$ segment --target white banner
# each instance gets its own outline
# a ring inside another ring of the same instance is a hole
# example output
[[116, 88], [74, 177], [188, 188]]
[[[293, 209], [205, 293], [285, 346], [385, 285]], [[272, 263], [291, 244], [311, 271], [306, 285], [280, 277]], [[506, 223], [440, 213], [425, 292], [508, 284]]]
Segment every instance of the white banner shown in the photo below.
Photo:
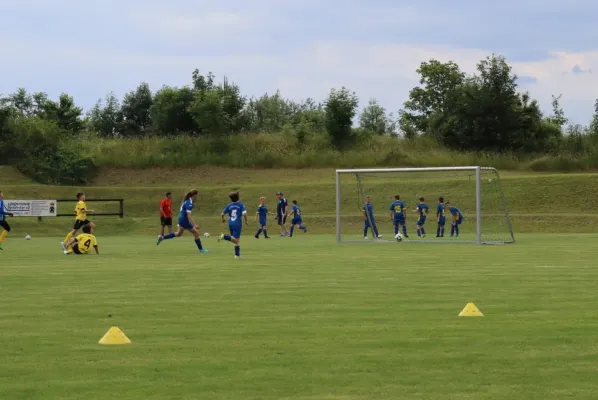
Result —
[[55, 217], [57, 213], [57, 200], [4, 200], [4, 204], [10, 214], [11, 212], [15, 217], [19, 216], [36, 217]]

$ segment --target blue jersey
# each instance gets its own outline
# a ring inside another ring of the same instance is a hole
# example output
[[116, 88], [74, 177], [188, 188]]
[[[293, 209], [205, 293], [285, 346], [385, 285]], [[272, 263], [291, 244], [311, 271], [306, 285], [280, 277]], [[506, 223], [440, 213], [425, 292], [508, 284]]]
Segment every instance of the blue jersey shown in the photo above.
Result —
[[405, 205], [403, 201], [401, 200], [396, 200], [391, 203], [389, 210], [393, 212], [394, 214], [393, 213], [394, 220], [401, 220], [405, 218]]
[[227, 205], [224, 209], [222, 213], [229, 216], [229, 228], [234, 229], [240, 230], [242, 226], [242, 215], [246, 214], [246, 208], [244, 204], [240, 202], [234, 202]]
[[266, 206], [265, 205], [261, 205], [257, 207], [257, 212], [261, 220], [263, 217], [264, 219], [266, 218], [268, 214], [268, 210]]
[[463, 215], [460, 210], [456, 207], [455, 206], [451, 206], [450, 208], [450, 212], [455, 218], [455, 220], [461, 220], [463, 219]]
[[422, 203], [421, 203], [417, 205], [417, 210], [419, 214], [420, 218], [425, 218], [428, 212], [429, 208], [426, 204]]
[[7, 210], [5, 207], [4, 200], [0, 200], [0, 221], [3, 221], [5, 216], [6, 214], [7, 216]]
[[362, 208], [363, 213], [366, 218], [368, 217], [373, 220], [374, 217], [373, 212], [373, 207], [372, 203], [366, 203]]
[[444, 221], [445, 219], [445, 207], [444, 203], [440, 203], [437, 207], [437, 213], [438, 221]]
[[291, 211], [293, 214], [293, 220], [297, 221], [301, 221], [302, 217], [301, 210], [299, 206], [297, 205], [293, 205], [291, 209]]
[[179, 218], [179, 222], [188, 222], [189, 220], [189, 215], [192, 211], [194, 205], [192, 199], [189, 199], [184, 201], [180, 209]]
[[278, 200], [277, 207], [277, 215], [279, 216], [283, 216], [286, 214], [286, 210], [288, 205], [287, 199], [286, 198], [282, 198]]

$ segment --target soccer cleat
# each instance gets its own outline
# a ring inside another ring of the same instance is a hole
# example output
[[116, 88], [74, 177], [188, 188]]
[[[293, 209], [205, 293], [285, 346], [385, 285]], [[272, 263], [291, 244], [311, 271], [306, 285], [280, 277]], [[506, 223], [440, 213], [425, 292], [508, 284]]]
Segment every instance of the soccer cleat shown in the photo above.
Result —
[[368, 240], [368, 237], [366, 236], [365, 235], [364, 240]]
[[377, 238], [379, 239], [383, 238], [383, 235], [378, 235]]
[[66, 248], [64, 242], [60, 242], [60, 246], [62, 251], [66, 254]]
[[259, 236], [258, 235], [254, 235], [255, 238], [258, 239], [259, 239]]
[[163, 236], [159, 236], [156, 242], [156, 245], [158, 245], [164, 240]]
[[206, 249], [202, 249], [198, 251], [201, 253], [206, 253], [210, 252]]
[[218, 242], [219, 242], [224, 239], [224, 235], [222, 232], [218, 238]]
[[63, 253], [64, 255], [68, 255], [68, 251], [66, 250], [64, 250]]
[[0, 244], [0, 250], [3, 250], [2, 244]]
[[240, 259], [240, 256], [236, 256], [235, 254], [234, 258], [236, 259]]

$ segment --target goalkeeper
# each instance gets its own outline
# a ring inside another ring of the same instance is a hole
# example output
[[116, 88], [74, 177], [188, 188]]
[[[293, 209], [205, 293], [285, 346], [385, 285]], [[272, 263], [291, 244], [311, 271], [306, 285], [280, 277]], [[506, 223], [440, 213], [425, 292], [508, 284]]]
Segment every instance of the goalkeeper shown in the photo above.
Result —
[[374, 238], [382, 239], [382, 235], [379, 234], [376, 224], [373, 211], [373, 207], [370, 196], [365, 196], [365, 203], [362, 208], [362, 212], [364, 217], [364, 239], [367, 240], [368, 238], [367, 236], [368, 230], [371, 226]]

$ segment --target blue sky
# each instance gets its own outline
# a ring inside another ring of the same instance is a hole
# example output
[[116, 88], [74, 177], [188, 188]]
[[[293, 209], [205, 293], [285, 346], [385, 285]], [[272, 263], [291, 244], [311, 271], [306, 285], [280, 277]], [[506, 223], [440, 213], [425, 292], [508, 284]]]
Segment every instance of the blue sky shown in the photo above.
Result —
[[549, 113], [552, 94], [560, 95], [567, 116], [575, 123], [588, 124], [598, 91], [598, 0], [445, 1], [355, 0], [252, 1], [152, 0], [0, 0], [0, 93], [10, 93], [20, 86], [32, 91], [45, 91], [54, 98], [64, 91], [74, 96], [77, 103], [87, 109], [111, 90], [120, 97], [143, 81], [148, 81], [154, 90], [163, 85], [183, 85], [189, 83], [192, 70], [213, 71], [219, 78], [225, 75], [239, 84], [244, 93], [255, 96], [280, 89], [284, 96], [298, 100], [308, 97], [323, 100], [332, 87], [346, 86], [357, 92], [363, 105], [375, 97], [390, 113], [398, 110], [417, 81], [415, 70], [420, 62], [431, 58], [457, 62], [465, 72], [473, 72], [478, 61], [491, 53], [504, 54], [520, 78], [521, 89], [529, 91]]

